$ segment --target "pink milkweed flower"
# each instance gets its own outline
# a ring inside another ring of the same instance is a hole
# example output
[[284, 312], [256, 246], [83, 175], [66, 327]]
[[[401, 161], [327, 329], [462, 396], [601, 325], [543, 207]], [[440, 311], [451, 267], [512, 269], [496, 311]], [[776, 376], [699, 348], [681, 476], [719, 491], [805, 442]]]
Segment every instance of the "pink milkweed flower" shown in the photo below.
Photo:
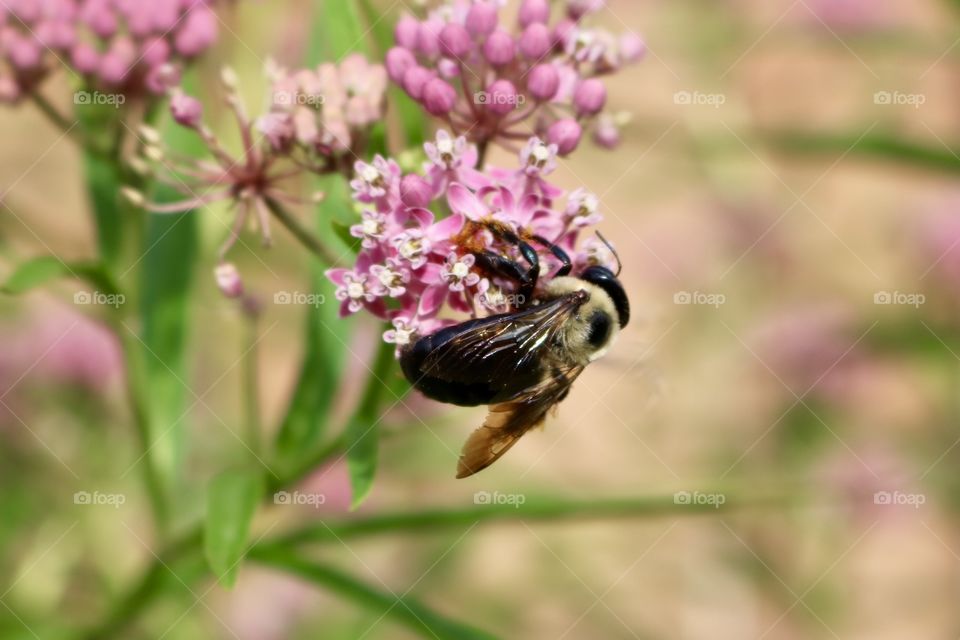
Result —
[[272, 78], [272, 114], [285, 116], [295, 129], [297, 142], [321, 156], [328, 156], [351, 151], [358, 155], [362, 150], [356, 147], [363, 138], [366, 130], [383, 118], [388, 80], [387, 71], [382, 65], [372, 64], [361, 54], [351, 54], [337, 64], [327, 63], [319, 65], [315, 70], [305, 69], [293, 72], [271, 65], [269, 71]]
[[199, 101], [176, 91], [170, 106], [175, 119], [181, 125], [194, 131], [205, 144], [210, 157], [203, 159], [174, 159], [162, 148], [159, 133], [145, 127], [141, 129], [144, 145], [144, 157], [135, 161], [153, 169], [158, 180], [188, 196], [185, 200], [169, 203], [147, 202], [143, 195], [131, 189], [124, 190], [127, 197], [136, 204], [154, 213], [180, 213], [203, 207], [218, 201], [230, 201], [238, 213], [219, 252], [221, 261], [239, 238], [241, 232], [250, 219], [255, 219], [265, 245], [270, 245], [270, 209], [273, 202], [302, 203], [299, 199], [288, 194], [283, 187], [284, 181], [307, 172], [308, 165], [291, 157], [291, 149], [268, 142], [256, 134], [255, 124], [248, 115], [237, 90], [235, 73], [226, 68], [222, 75], [225, 98], [240, 133], [241, 149], [239, 154], [231, 154], [214, 133], [202, 120], [202, 111]]
[[395, 46], [386, 54], [388, 77], [431, 114], [456, 132], [464, 135], [485, 148], [491, 141], [511, 149], [534, 134], [555, 143], [563, 156], [572, 152], [603, 110], [607, 93], [600, 78], [642, 58], [644, 47], [641, 39], [631, 33], [620, 37], [584, 24], [584, 18], [603, 6], [602, 1], [586, 0], [568, 3], [567, 14], [549, 26], [550, 5], [542, 0], [530, 0], [522, 4], [517, 25], [503, 24], [499, 14], [504, 2], [488, 0], [448, 0], [422, 20], [406, 16], [396, 25]]
[[[462, 136], [455, 138], [441, 131], [434, 140], [423, 145], [429, 159], [423, 168], [424, 174], [402, 174], [397, 163], [382, 157], [370, 164], [358, 164], [358, 175], [354, 189], [354, 200], [368, 206], [360, 213], [360, 221], [351, 227], [351, 235], [359, 239], [359, 252], [353, 267], [332, 269], [326, 274], [336, 285], [343, 316], [365, 311], [392, 324], [382, 339], [401, 348], [419, 337], [455, 322], [450, 313], [474, 317], [504, 312], [524, 304], [515, 296], [518, 285], [491, 271], [476, 256], [487, 252], [517, 260], [516, 247], [492, 233], [487, 223], [495, 222], [541, 244], [552, 242], [568, 251], [572, 262], [580, 268], [594, 264], [617, 265], [609, 246], [591, 237], [577, 250], [578, 234], [600, 221], [598, 199], [582, 189], [571, 193], [564, 210], [554, 209], [553, 200], [564, 193], [547, 179], [555, 164], [555, 150], [538, 139], [530, 139], [519, 157], [517, 168], [480, 171], [471, 168], [476, 153]], [[547, 277], [560, 263], [553, 255], [542, 251], [541, 272]], [[416, 198], [406, 203], [403, 184], [416, 191]]]
[[178, 76], [181, 67], [210, 48], [217, 40], [220, 22], [214, 11], [215, 0], [153, 0], [149, 3], [111, 0], [28, 0], [4, 4], [0, 34], [0, 84], [14, 88], [2, 97], [18, 100], [36, 90], [41, 81], [57, 66], [63, 66], [82, 79], [84, 91], [99, 90], [132, 98], [159, 96], [171, 86], [170, 81]]

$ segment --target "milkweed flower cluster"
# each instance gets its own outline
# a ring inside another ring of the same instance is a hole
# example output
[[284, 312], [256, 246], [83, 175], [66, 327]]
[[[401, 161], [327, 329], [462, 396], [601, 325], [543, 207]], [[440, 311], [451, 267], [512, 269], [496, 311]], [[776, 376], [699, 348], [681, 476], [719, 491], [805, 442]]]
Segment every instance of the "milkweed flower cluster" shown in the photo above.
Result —
[[[223, 260], [249, 222], [255, 222], [266, 245], [271, 242], [270, 223], [271, 211], [278, 204], [307, 204], [289, 193], [284, 183], [306, 173], [324, 174], [339, 170], [333, 154], [335, 149], [356, 147], [370, 125], [382, 117], [384, 81], [378, 83], [377, 76], [386, 77], [383, 68], [352, 57], [338, 67], [324, 65], [319, 70], [291, 73], [274, 68], [273, 109], [256, 119], [251, 118], [238, 92], [236, 75], [226, 68], [221, 75], [227, 105], [240, 134], [241, 148], [239, 154], [232, 154], [203, 119], [203, 104], [178, 88], [171, 91], [170, 108], [173, 119], [180, 125], [194, 131], [207, 147], [209, 157], [201, 159], [176, 157], [162, 147], [159, 135], [149, 128], [142, 128], [143, 153], [130, 162], [137, 171], [151, 174], [159, 181], [184, 194], [185, 200], [167, 203], [148, 202], [140, 191], [127, 188], [124, 195], [133, 203], [155, 213], [181, 213], [221, 201], [230, 202], [236, 209], [235, 220], [219, 252], [220, 262], [214, 274], [220, 290], [228, 297], [239, 297], [244, 291], [237, 268]], [[278, 97], [281, 91], [296, 91], [314, 81], [318, 81], [312, 96], [329, 98], [315, 102], [323, 109], [315, 112], [310, 105]], [[344, 124], [338, 144], [329, 143], [328, 132]], [[346, 115], [349, 109], [356, 109], [359, 115]], [[329, 104], [339, 105], [332, 111], [326, 110]], [[313, 201], [319, 200], [322, 194], [314, 194]]]
[[383, 118], [387, 85], [387, 73], [382, 65], [372, 64], [361, 54], [350, 54], [338, 64], [326, 63], [315, 68], [292, 72], [277, 68], [273, 69], [272, 110], [258, 124], [274, 147], [284, 147], [296, 142], [312, 153], [327, 156], [348, 151], [357, 151], [356, 147], [362, 146], [364, 135], [372, 125]]
[[443, 120], [454, 130], [483, 145], [492, 140], [509, 147], [511, 141], [523, 142], [533, 134], [556, 145], [561, 156], [574, 151], [589, 126], [596, 142], [609, 148], [617, 144], [620, 119], [603, 113], [608, 94], [601, 78], [642, 57], [645, 50], [644, 42], [632, 32], [619, 36], [588, 25], [585, 18], [603, 8], [604, 0], [567, 0], [565, 14], [550, 24], [551, 4], [548, 0], [523, 0], [516, 25], [503, 24], [498, 13], [503, 3], [498, 0], [449, 0], [422, 20], [407, 16], [399, 21], [395, 30], [396, 46], [387, 53], [386, 64], [390, 78], [432, 115]]
[[34, 91], [55, 66], [62, 63], [75, 74], [83, 77], [88, 87], [128, 96], [162, 94], [177, 78], [180, 64], [201, 54], [213, 44], [218, 34], [218, 19], [209, 0], [5, 0], [0, 7], [0, 101], [16, 102]]
[[[516, 247], [491, 234], [487, 223], [494, 221], [525, 237], [537, 234], [567, 251], [578, 269], [593, 264], [614, 265], [614, 255], [606, 245], [592, 236], [577, 248], [580, 235], [602, 220], [597, 197], [581, 189], [570, 193], [560, 205], [564, 192], [547, 180], [556, 165], [557, 146], [531, 137], [519, 155], [519, 168], [477, 170], [478, 152], [463, 136], [455, 138], [442, 129], [433, 141], [423, 145], [428, 159], [421, 173], [404, 174], [396, 161], [377, 156], [372, 163], [357, 162], [351, 188], [362, 213], [350, 232], [359, 242], [360, 250], [353, 267], [331, 269], [326, 274], [335, 285], [343, 316], [365, 311], [392, 322], [393, 328], [384, 334], [384, 340], [400, 347], [453, 322], [448, 312], [476, 317], [508, 311], [524, 301], [515, 299], [518, 285], [482, 268], [475, 255], [488, 251], [517, 260]], [[550, 273], [560, 263], [547, 257], [542, 259], [541, 273]]]

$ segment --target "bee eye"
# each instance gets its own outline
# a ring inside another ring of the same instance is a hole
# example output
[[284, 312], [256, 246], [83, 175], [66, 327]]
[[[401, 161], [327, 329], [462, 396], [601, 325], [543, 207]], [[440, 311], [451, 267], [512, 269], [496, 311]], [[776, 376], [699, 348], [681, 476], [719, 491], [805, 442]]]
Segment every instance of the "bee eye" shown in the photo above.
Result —
[[598, 312], [592, 315], [590, 319], [587, 341], [594, 347], [598, 348], [605, 344], [608, 338], [611, 327], [611, 319], [606, 313]]

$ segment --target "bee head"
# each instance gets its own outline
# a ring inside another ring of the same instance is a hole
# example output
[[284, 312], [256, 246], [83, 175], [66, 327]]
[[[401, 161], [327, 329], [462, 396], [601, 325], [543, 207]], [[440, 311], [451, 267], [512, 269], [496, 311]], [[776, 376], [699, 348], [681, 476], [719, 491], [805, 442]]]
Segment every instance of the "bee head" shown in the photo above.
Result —
[[628, 298], [622, 285], [615, 274], [607, 267], [596, 265], [585, 269], [578, 277], [583, 280], [596, 286], [606, 292], [616, 307], [620, 328], [624, 328], [629, 322], [630, 311]]

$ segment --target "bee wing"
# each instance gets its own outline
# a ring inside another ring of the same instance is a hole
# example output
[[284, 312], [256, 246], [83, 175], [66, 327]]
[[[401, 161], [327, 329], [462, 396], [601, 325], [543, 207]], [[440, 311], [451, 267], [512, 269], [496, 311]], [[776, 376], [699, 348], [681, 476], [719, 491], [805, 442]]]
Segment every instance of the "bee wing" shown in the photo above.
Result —
[[432, 376], [453, 382], [466, 383], [492, 383], [499, 388], [520, 384], [523, 391], [532, 384], [528, 377], [538, 373], [541, 352], [550, 345], [555, 332], [569, 319], [583, 301], [575, 292], [521, 311], [495, 316], [476, 322], [434, 349], [424, 361], [422, 370]]
[[548, 411], [565, 397], [574, 381], [585, 367], [575, 365], [564, 368], [553, 369], [552, 374], [514, 400], [492, 405], [483, 425], [473, 432], [463, 447], [458, 465], [457, 478], [467, 477], [491, 465], [516, 443], [527, 431], [542, 424]]

